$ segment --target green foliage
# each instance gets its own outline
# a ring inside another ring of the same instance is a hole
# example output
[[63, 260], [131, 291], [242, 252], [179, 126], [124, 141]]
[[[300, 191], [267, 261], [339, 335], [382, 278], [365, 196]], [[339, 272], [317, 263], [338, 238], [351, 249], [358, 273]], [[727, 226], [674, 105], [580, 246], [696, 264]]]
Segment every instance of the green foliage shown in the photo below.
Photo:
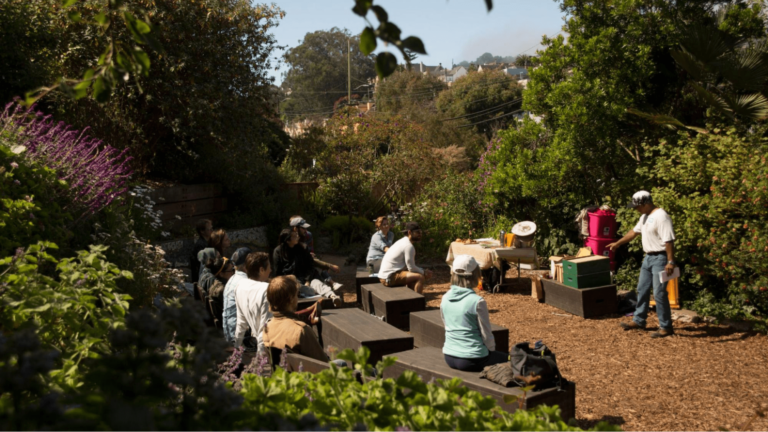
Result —
[[439, 165], [428, 145], [424, 145], [426, 137], [422, 128], [412, 122], [399, 117], [384, 120], [376, 118], [356, 117], [339, 115], [332, 118], [326, 126], [325, 147], [317, 159], [315, 173], [322, 181], [315, 199], [325, 214], [357, 214], [363, 217], [373, 218], [389, 203], [403, 202], [417, 194], [420, 189], [439, 173]]
[[418, 108], [408, 111], [416, 111], [430, 105], [429, 103], [435, 99], [437, 95], [448, 88], [446, 84], [430, 74], [424, 74], [407, 70], [395, 72], [380, 83], [376, 92], [376, 104], [377, 112], [392, 114], [402, 114], [403, 110], [415, 105]]
[[284, 57], [288, 70], [285, 74], [282, 89], [291, 89], [280, 109], [291, 120], [320, 115], [327, 118], [329, 112], [333, 112], [336, 100], [347, 95], [348, 74], [347, 44], [351, 40], [351, 66], [353, 95], [362, 96], [367, 92], [356, 88], [375, 76], [374, 61], [367, 53], [363, 53], [358, 46], [359, 37], [351, 35], [346, 29], [333, 28], [328, 31], [318, 31], [307, 33], [301, 44], [288, 50]]
[[334, 249], [338, 249], [341, 244], [349, 244], [357, 240], [363, 241], [368, 239], [375, 230], [374, 223], [365, 218], [339, 215], [340, 216], [332, 216], [326, 219], [320, 226], [321, 229], [332, 234]]
[[688, 290], [697, 291], [700, 298], [699, 307], [708, 302], [703, 299], [716, 299], [729, 306], [728, 318], [768, 317], [768, 275], [765, 264], [768, 259], [768, 193], [768, 170], [765, 157], [768, 147], [762, 129], [746, 136], [739, 134], [735, 128], [714, 129], [712, 134], [691, 137], [681, 133], [677, 140], [661, 142], [653, 154], [655, 164], [644, 169], [644, 173], [659, 185], [652, 192], [658, 205], [666, 209], [674, 218], [677, 237], [676, 259], [688, 268], [682, 280]]
[[477, 238], [483, 231], [485, 227], [495, 222], [495, 215], [490, 212], [490, 208], [481, 202], [482, 197], [477, 187], [477, 182], [473, 173], [458, 173], [450, 171], [426, 185], [418, 197], [411, 203], [406, 204], [401, 210], [403, 221], [417, 221], [425, 232], [422, 240], [418, 247], [426, 253], [435, 256], [443, 256], [452, 241], [458, 238]]
[[[91, 246], [90, 251], [80, 251], [76, 258], [66, 258], [59, 261], [47, 252], [58, 247], [53, 243], [42, 242], [20, 250], [13, 256], [0, 259], [0, 283], [3, 306], [0, 310], [0, 324], [6, 333], [35, 326], [40, 340], [46, 347], [57, 350], [61, 355], [57, 369], [49, 374], [52, 381], [61, 388], [74, 388], [82, 385], [81, 363], [85, 360], [105, 353], [109, 347], [104, 342], [109, 331], [122, 326], [130, 297], [117, 292], [117, 279], [133, 277], [130, 272], [119, 270], [117, 266], [104, 260], [104, 246]], [[46, 275], [55, 268], [56, 278]]]
[[[370, 430], [394, 430], [401, 428], [415, 430], [580, 430], [561, 421], [558, 407], [540, 407], [527, 411], [520, 410], [510, 414], [500, 409], [494, 399], [469, 390], [463, 385], [460, 379], [438, 380], [434, 383], [424, 383], [415, 372], [407, 371], [397, 379], [370, 379], [372, 371], [370, 366], [364, 366], [370, 353], [365, 346], [356, 353], [345, 349], [337, 357], [352, 362], [363, 377], [362, 384], [355, 379], [353, 368], [339, 368], [332, 364], [330, 369], [316, 374], [306, 373], [288, 373], [279, 368], [270, 378], [245, 374], [243, 382], [244, 409], [259, 420], [269, 413], [278, 412], [284, 416], [284, 420], [296, 424], [308, 414], [313, 414], [322, 425], [328, 426], [333, 430], [351, 430], [364, 426]], [[377, 363], [378, 378], [382, 376], [384, 369], [395, 362], [391, 357]], [[599, 423], [594, 430], [618, 430], [605, 423]], [[251, 419], [245, 419], [239, 425], [257, 424]], [[259, 423], [262, 427], [271, 428], [276, 425]]]
[[62, 205], [66, 205], [61, 198], [65, 191], [66, 183], [59, 181], [56, 173], [52, 170], [29, 161], [21, 154], [16, 154], [12, 151], [13, 145], [12, 137], [0, 135], [0, 254], [10, 253], [17, 248], [43, 240], [49, 240], [64, 244], [72, 237], [66, 225], [72, 221], [70, 213], [62, 209]]
[[436, 102], [436, 107], [444, 119], [453, 119], [448, 123], [455, 127], [472, 127], [487, 138], [491, 138], [495, 130], [516, 123], [516, 119], [509, 114], [519, 111], [522, 104], [522, 87], [517, 84], [516, 80], [500, 71], [489, 71], [481, 73], [472, 73], [455, 81], [449, 90], [441, 93]]

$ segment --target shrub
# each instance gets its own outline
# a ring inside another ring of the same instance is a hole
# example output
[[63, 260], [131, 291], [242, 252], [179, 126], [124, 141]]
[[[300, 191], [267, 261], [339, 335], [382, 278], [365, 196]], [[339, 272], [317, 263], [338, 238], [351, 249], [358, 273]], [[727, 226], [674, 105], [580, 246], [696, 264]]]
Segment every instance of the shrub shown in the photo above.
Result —
[[10, 142], [6, 141], [7, 135], [3, 134], [0, 137], [0, 255], [11, 253], [17, 248], [45, 240], [66, 244], [71, 236], [67, 224], [73, 220], [69, 212], [63, 210], [61, 205], [65, 202], [61, 198], [66, 192], [65, 183], [57, 179], [56, 173], [52, 170], [28, 160], [23, 155], [14, 153]]
[[320, 226], [322, 230], [332, 234], [333, 242], [333, 246], [336, 250], [342, 244], [347, 245], [355, 241], [363, 241], [368, 240], [370, 236], [375, 230], [374, 223], [362, 217], [342, 216], [331, 216], [324, 221]]
[[[369, 430], [581, 430], [563, 422], [556, 407], [538, 407], [529, 411], [519, 410], [512, 414], [503, 411], [492, 398], [467, 389], [458, 378], [425, 384], [415, 372], [407, 371], [396, 379], [381, 379], [383, 370], [394, 363], [394, 358], [387, 358], [377, 364], [378, 379], [365, 379], [374, 376], [371, 366], [365, 366], [370, 353], [365, 346], [356, 353], [346, 349], [337, 356], [354, 364], [356, 369], [338, 368], [332, 364], [330, 369], [315, 374], [299, 372], [290, 374], [278, 368], [271, 377], [246, 374], [243, 378], [244, 407], [249, 416], [239, 423], [240, 428], [255, 424], [271, 429], [280, 423], [256, 423], [271, 413], [280, 413], [284, 421], [299, 425], [308, 414], [313, 414], [320, 424], [335, 430], [354, 430], [364, 426]], [[619, 430], [602, 421], [594, 430]], [[355, 370], [364, 376], [362, 385], [355, 377]], [[511, 397], [505, 403], [518, 403]]]
[[[701, 311], [731, 318], [767, 317], [768, 313], [768, 268], [765, 264], [768, 259], [768, 168], [765, 155], [768, 151], [768, 143], [763, 137], [763, 129], [752, 133], [738, 133], [735, 129], [715, 130], [709, 134], [700, 134], [693, 137], [681, 133], [676, 142], [662, 142], [651, 155], [655, 163], [642, 171], [659, 184], [652, 192], [657, 205], [666, 209], [673, 218], [676, 234], [676, 258], [686, 269], [682, 278], [683, 288], [697, 293], [698, 300], [693, 305]], [[705, 306], [714, 300], [722, 305], [710, 308]]]
[[55, 122], [50, 115], [34, 111], [34, 106], [27, 109], [12, 103], [7, 105], [0, 119], [3, 134], [13, 136], [16, 142], [14, 144], [27, 152], [29, 158], [57, 172], [60, 180], [67, 181], [69, 198], [76, 207], [70, 210], [84, 211], [86, 215], [95, 213], [108, 205], [117, 197], [126, 191], [125, 183], [132, 172], [127, 163], [132, 159], [126, 156], [126, 150], [120, 152], [97, 139], [87, 136], [88, 129], [81, 131], [76, 130], [62, 122]]
[[[60, 353], [60, 359], [50, 377], [56, 385], [65, 388], [74, 388], [82, 385], [82, 375], [80, 370], [83, 360], [106, 353], [108, 349], [105, 339], [111, 330], [122, 326], [130, 297], [118, 293], [116, 284], [119, 278], [132, 278], [132, 273], [118, 269], [115, 265], [105, 261], [103, 246], [92, 246], [89, 251], [79, 251], [77, 258], [69, 258], [59, 261], [47, 252], [57, 248], [54, 243], [42, 242], [24, 249], [20, 247], [13, 256], [0, 259], [0, 285], [2, 304], [0, 311], [0, 324], [6, 334], [34, 326], [43, 345]], [[55, 266], [56, 279], [45, 275]]]

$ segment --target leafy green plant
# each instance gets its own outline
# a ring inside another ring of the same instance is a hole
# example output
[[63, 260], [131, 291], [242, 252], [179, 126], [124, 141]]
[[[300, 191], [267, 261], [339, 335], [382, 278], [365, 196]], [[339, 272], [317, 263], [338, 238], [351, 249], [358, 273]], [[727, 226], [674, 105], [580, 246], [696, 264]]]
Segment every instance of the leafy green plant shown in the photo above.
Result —
[[[494, 399], [467, 389], [459, 379], [437, 380], [433, 383], [424, 383], [416, 373], [408, 370], [396, 379], [383, 379], [383, 370], [395, 363], [394, 357], [385, 358], [376, 365], [376, 373], [367, 362], [370, 352], [365, 346], [356, 353], [346, 349], [336, 356], [353, 364], [355, 368], [339, 368], [333, 363], [329, 369], [316, 374], [300, 372], [288, 373], [279, 368], [269, 377], [245, 374], [243, 381], [244, 408], [252, 417], [261, 418], [270, 413], [280, 412], [286, 422], [298, 423], [308, 414], [313, 414], [320, 424], [335, 430], [353, 430], [363, 426], [371, 430], [581, 430], [565, 423], [559, 416], [559, 408], [542, 406], [528, 411], [520, 410], [510, 414], [500, 408]], [[603, 422], [596, 426], [595, 430], [619, 430]], [[245, 418], [238, 426], [255, 424], [251, 418]], [[513, 397], [504, 403], [518, 403]], [[362, 383], [355, 377], [356, 373], [362, 377]], [[274, 425], [258, 423], [268, 428]]]
[[324, 231], [329, 232], [332, 236], [334, 249], [338, 249], [342, 244], [347, 245], [355, 241], [361, 240], [365, 240], [375, 231], [374, 223], [362, 217], [341, 216], [332, 216], [326, 219], [319, 227]]
[[72, 221], [71, 215], [62, 209], [60, 198], [67, 184], [59, 179], [54, 171], [24, 158], [22, 154], [16, 154], [12, 137], [3, 134], [0, 138], [0, 254], [12, 253], [13, 249], [44, 240], [49, 240], [60, 243], [66, 243], [72, 235], [66, 224]]
[[[132, 274], [104, 260], [105, 246], [91, 246], [90, 251], [79, 251], [77, 257], [58, 260], [48, 253], [58, 247], [51, 242], [40, 242], [25, 249], [20, 247], [14, 255], [0, 259], [0, 298], [3, 306], [0, 310], [0, 324], [5, 332], [12, 332], [35, 326], [40, 340], [44, 346], [58, 351], [61, 355], [56, 370], [51, 372], [50, 379], [60, 388], [73, 388], [82, 385], [81, 365], [84, 360], [107, 352], [106, 337], [110, 331], [123, 325], [130, 297], [119, 293], [117, 289], [117, 279], [122, 278], [131, 278]], [[53, 271], [57, 274], [55, 278], [48, 275]]]

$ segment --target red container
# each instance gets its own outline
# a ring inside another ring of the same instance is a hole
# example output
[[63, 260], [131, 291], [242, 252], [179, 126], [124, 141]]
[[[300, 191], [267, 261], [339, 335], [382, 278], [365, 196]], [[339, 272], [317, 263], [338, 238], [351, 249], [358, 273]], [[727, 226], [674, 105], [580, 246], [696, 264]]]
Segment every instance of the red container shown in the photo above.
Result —
[[588, 212], [589, 222], [589, 227], [590, 237], [597, 238], [615, 238], [617, 231], [616, 214], [610, 211], [598, 210], [597, 212]]
[[608, 239], [604, 238], [600, 238], [588, 237], [585, 241], [585, 247], [589, 247], [592, 251], [593, 255], [597, 255], [606, 256], [610, 258], [611, 271], [615, 271], [616, 267], [615, 258], [615, 252], [610, 250], [606, 246], [611, 243], [612, 243], [618, 240], [612, 238]]

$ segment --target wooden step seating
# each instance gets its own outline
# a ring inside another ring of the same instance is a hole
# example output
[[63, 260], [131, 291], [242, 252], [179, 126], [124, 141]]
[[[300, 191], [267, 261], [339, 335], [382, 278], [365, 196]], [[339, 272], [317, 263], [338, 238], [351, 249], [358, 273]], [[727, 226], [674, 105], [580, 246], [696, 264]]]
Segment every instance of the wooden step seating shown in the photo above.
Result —
[[[445, 328], [440, 313], [439, 309], [410, 313], [410, 332], [414, 339], [414, 345], [419, 348], [426, 347], [434, 347], [442, 349], [445, 341]], [[509, 352], [509, 330], [501, 326], [492, 323], [492, 332], [494, 336], [496, 345], [496, 351]]]
[[346, 308], [342, 309], [323, 310], [322, 320], [323, 326], [322, 334], [325, 348], [334, 347], [339, 351], [346, 349], [358, 350], [362, 345], [368, 347], [371, 353], [369, 363], [374, 366], [384, 355], [413, 349], [413, 337], [406, 333], [357, 308]]
[[[494, 398], [502, 409], [509, 412], [514, 412], [518, 407], [518, 403], [507, 404], [503, 402], [504, 395], [522, 396], [523, 392], [517, 387], [504, 387], [500, 385], [479, 377], [479, 372], [464, 372], [450, 368], [446, 363], [441, 349], [434, 347], [422, 347], [413, 350], [392, 354], [397, 360], [394, 366], [384, 370], [384, 378], [397, 378], [406, 370], [411, 370], [419, 374], [424, 382], [429, 382], [432, 378], [439, 379], [450, 379], [457, 377], [463, 380], [465, 386], [469, 389]], [[566, 422], [575, 416], [575, 383], [568, 382], [561, 391], [554, 388], [527, 393], [523, 408], [528, 409], [540, 405], [558, 405], [561, 410], [561, 416]]]
[[617, 302], [617, 292], [616, 285], [609, 285], [600, 287], [576, 289], [550, 279], [542, 278], [541, 280], [545, 303], [553, 306], [573, 314], [586, 318], [608, 315], [617, 313], [618, 309]]
[[292, 353], [288, 353], [286, 360], [286, 370], [290, 372], [298, 372], [301, 366], [304, 372], [317, 373], [330, 368], [329, 362], [323, 362], [300, 354]]
[[371, 276], [368, 271], [365, 267], [358, 267], [356, 274], [356, 305], [359, 307], [363, 307], [363, 304], [361, 296], [361, 289], [362, 285], [379, 283], [380, 281], [378, 277]]
[[423, 295], [417, 293], [407, 287], [400, 287], [390, 288], [379, 283], [363, 285], [361, 289], [363, 305], [363, 310], [368, 313], [384, 319], [385, 322], [400, 329], [408, 330], [410, 326], [410, 321], [409, 317], [411, 312], [416, 312], [425, 310], [426, 306], [426, 300]]
[[321, 305], [322, 309], [333, 309], [334, 307], [332, 299], [328, 298], [298, 298], [298, 304], [297, 311], [303, 310], [313, 305], [319, 300], [321, 300]]

